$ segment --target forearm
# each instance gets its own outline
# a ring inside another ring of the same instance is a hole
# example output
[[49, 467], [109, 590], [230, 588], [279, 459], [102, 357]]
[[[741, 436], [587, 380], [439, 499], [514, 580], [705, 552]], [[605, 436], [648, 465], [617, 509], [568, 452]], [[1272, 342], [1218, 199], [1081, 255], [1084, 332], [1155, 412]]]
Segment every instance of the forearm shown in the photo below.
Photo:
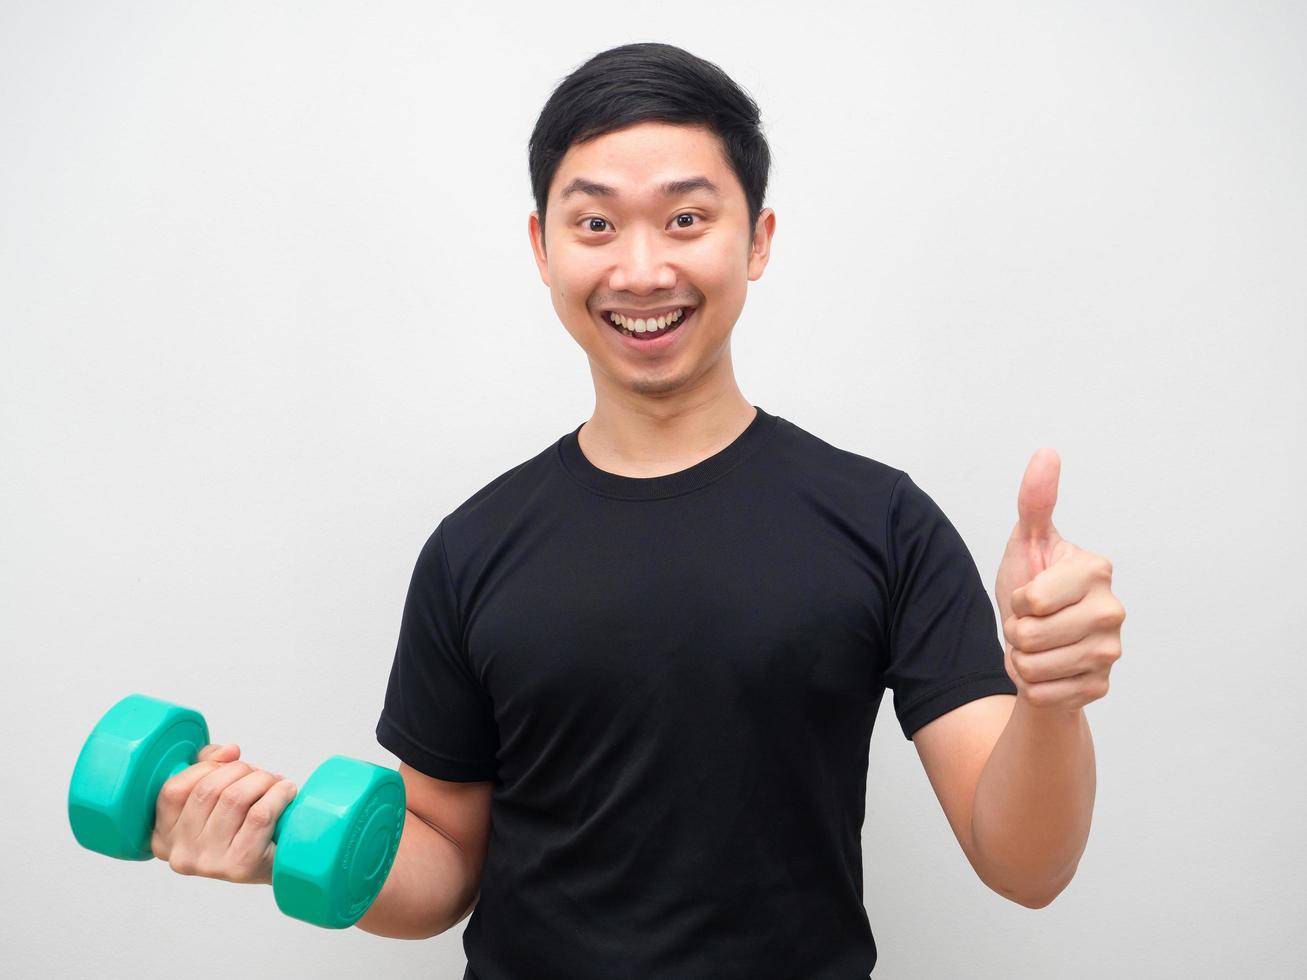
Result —
[[1068, 711], [1032, 708], [1018, 697], [1009, 720], [982, 771], [973, 802], [971, 834], [979, 874], [990, 888], [1028, 907], [1041, 907], [1052, 901], [1070, 882], [1088, 839], [1096, 787], [1095, 758], [1091, 733], [1083, 710]]
[[393, 866], [377, 898], [355, 925], [364, 931], [389, 938], [410, 939], [428, 938], [446, 931], [466, 916], [479, 892], [473, 878], [475, 870], [459, 847], [410, 811], [406, 811], [405, 824]]

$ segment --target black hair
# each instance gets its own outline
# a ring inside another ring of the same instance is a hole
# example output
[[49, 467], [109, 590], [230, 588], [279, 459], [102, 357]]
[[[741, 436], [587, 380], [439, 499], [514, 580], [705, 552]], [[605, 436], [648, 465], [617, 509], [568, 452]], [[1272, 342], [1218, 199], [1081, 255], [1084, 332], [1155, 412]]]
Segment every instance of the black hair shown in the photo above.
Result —
[[614, 47], [596, 54], [560, 82], [539, 115], [528, 144], [530, 179], [542, 229], [545, 221], [548, 192], [561, 160], [571, 146], [645, 120], [704, 126], [720, 138], [728, 162], [744, 191], [751, 221], [751, 233], [756, 231], [770, 168], [770, 150], [761, 128], [758, 104], [719, 67], [676, 46], [657, 42], [637, 42]]

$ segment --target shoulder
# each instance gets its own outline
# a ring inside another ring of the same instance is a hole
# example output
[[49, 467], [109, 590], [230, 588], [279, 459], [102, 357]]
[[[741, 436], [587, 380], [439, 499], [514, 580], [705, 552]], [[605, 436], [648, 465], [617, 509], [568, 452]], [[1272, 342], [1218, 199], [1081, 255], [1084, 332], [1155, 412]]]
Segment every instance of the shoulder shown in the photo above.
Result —
[[480, 486], [446, 515], [432, 533], [433, 538], [440, 537], [452, 563], [455, 557], [481, 553], [509, 528], [517, 523], [530, 508], [533, 500], [543, 493], [548, 493], [557, 474], [557, 445], [556, 441], [529, 459], [513, 465]]
[[484, 518], [485, 513], [510, 504], [528, 491], [538, 481], [540, 469], [554, 451], [552, 446], [530, 459], [519, 463], [496, 476], [476, 490], [448, 514], [445, 521], [452, 524], [468, 524]]
[[872, 500], [888, 507], [890, 493], [900, 478], [906, 475], [904, 471], [871, 456], [838, 446], [814, 434], [782, 416], [779, 421], [775, 442], [776, 457], [786, 469], [804, 482], [820, 486], [839, 499], [852, 499], [865, 503]]

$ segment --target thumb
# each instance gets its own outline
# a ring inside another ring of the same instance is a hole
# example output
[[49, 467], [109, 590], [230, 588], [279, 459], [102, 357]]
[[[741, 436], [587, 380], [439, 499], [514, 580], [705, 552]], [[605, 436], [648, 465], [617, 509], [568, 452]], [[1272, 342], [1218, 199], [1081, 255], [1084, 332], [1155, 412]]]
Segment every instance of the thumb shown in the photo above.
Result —
[[1052, 523], [1052, 515], [1057, 499], [1060, 470], [1060, 456], [1053, 448], [1039, 448], [1031, 457], [1023, 476], [1018, 495], [1018, 535], [1029, 540], [1047, 539], [1056, 536]]
[[202, 748], [197, 755], [197, 761], [204, 761], [227, 762], [233, 761], [239, 757], [240, 751], [239, 745], [232, 743], [213, 743]]

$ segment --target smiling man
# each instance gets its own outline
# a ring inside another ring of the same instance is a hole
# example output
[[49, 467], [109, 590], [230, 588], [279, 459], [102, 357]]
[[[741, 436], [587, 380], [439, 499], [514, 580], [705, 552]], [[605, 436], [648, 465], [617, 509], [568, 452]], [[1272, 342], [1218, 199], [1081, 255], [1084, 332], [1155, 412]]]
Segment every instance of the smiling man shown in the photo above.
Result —
[[[410, 811], [394, 872], [359, 927], [385, 936], [430, 937], [472, 915], [463, 935], [470, 980], [611, 980], [617, 978], [844, 980], [869, 976], [878, 955], [864, 906], [861, 838], [870, 736], [886, 688], [902, 733], [915, 743], [959, 844], [983, 881], [1020, 905], [1043, 906], [1069, 881], [1087, 838], [1094, 766], [1081, 706], [1099, 673], [1076, 685], [1033, 682], [1040, 655], [1000, 646], [993, 612], [969, 550], [935, 502], [901, 469], [833, 446], [743, 397], [733, 373], [730, 342], [747, 294], [767, 265], [776, 216], [762, 204], [770, 160], [756, 105], [717, 67], [671, 45], [640, 43], [601, 52], [558, 85], [539, 117], [528, 150], [536, 207], [527, 224], [536, 263], [559, 319], [589, 360], [596, 400], [591, 418], [474, 493], [436, 526], [414, 566], [377, 738], [401, 760]], [[1053, 475], [1043, 455], [1023, 486], [1022, 520], [1006, 570], [1005, 631], [1051, 644], [1077, 619], [1031, 629], [1087, 580], [1102, 612], [1102, 564], [1062, 562], [1057, 580], [1034, 577], [1066, 555], [1046, 553]], [[1085, 678], [1087, 653], [1057, 661]]]
[[[758, 414], [735, 383], [729, 339], [744, 304], [748, 281], [759, 279], [767, 263], [775, 214], [750, 202], [723, 151], [721, 138], [705, 124], [640, 121], [569, 146], [556, 165], [548, 193], [528, 222], [537, 263], [559, 318], [590, 359], [596, 397], [594, 414], [577, 432], [585, 458], [605, 471], [637, 477], [658, 476], [687, 468], [729, 444]], [[766, 180], [765, 142], [755, 148], [755, 181]], [[533, 140], [533, 157], [545, 166], [557, 150]], [[539, 139], [559, 138], [538, 128]], [[578, 126], [590, 120], [558, 120]]]

